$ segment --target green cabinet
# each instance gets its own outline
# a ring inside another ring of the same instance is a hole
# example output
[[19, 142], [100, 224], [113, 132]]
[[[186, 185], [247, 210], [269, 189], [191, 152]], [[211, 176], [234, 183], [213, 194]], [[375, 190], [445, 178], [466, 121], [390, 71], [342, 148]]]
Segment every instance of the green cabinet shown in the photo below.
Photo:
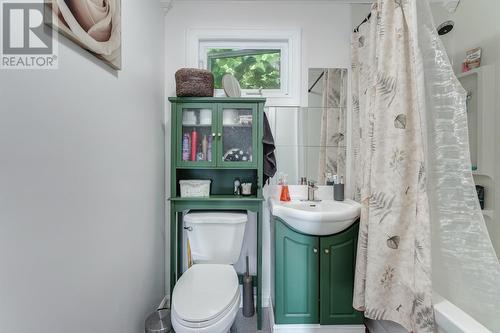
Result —
[[293, 231], [280, 222], [276, 223], [275, 236], [276, 241], [275, 248], [276, 264], [275, 271], [276, 287], [275, 296], [275, 310], [276, 323], [282, 324], [315, 323], [319, 322], [319, 282], [318, 278], [319, 262], [319, 238], [307, 236]]
[[[241, 210], [256, 213], [256, 251], [257, 263], [255, 279], [256, 287], [257, 328], [261, 330], [263, 317], [262, 300], [262, 225], [263, 149], [262, 139], [263, 135], [264, 110], [265, 98], [225, 98], [203, 97], [170, 97], [171, 106], [170, 111], [171, 170], [170, 177], [170, 289], [171, 293], [181, 273], [188, 252], [183, 233], [183, 212], [190, 210]], [[208, 197], [182, 197], [180, 193], [180, 180], [211, 180], [210, 194]], [[245, 196], [234, 196], [234, 179], [253, 184], [251, 195]]]
[[358, 233], [359, 224], [357, 222], [354, 226], [336, 235], [320, 238], [320, 246], [321, 250], [320, 261], [320, 323], [323, 325], [334, 325], [363, 323], [363, 314], [352, 307], [353, 289]]
[[274, 216], [274, 261], [275, 265], [274, 278], [274, 303], [275, 323], [280, 324], [308, 324], [335, 325], [354, 325], [363, 323], [363, 314], [353, 309], [352, 305], [355, 263], [357, 246], [358, 222], [341, 233], [330, 236], [321, 237], [305, 235], [295, 231], [287, 226], [279, 219]]
[[258, 147], [259, 143], [258, 130], [260, 113], [258, 111], [263, 108], [263, 102], [247, 101], [238, 100], [234, 102], [227, 99], [218, 99], [213, 98], [208, 102], [202, 102], [185, 99], [171, 99], [175, 113], [175, 139], [174, 143], [177, 167], [196, 168], [216, 167], [221, 168], [258, 168]]

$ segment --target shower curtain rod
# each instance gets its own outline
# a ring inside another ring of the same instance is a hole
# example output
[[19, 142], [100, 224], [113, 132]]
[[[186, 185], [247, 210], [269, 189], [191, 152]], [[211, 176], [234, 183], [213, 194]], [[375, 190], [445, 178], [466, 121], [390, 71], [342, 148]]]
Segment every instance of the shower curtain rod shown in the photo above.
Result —
[[325, 72], [326, 71], [323, 71], [312, 85], [308, 90], [308, 93], [311, 93], [313, 89], [316, 85], [321, 79], [324, 76]]
[[365, 23], [368, 22], [371, 17], [371, 11], [360, 24], [355, 28], [354, 29], [353, 31], [354, 33], [359, 32], [359, 28]]

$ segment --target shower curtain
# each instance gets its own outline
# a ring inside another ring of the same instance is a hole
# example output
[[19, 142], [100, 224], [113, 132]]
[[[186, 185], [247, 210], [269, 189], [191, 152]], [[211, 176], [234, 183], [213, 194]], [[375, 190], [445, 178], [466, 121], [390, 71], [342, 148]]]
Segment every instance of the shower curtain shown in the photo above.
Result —
[[416, 88], [419, 83], [413, 70], [414, 58], [407, 21], [409, 1], [379, 0], [372, 7], [372, 19], [353, 35], [353, 93], [354, 103], [353, 122], [360, 137], [353, 139], [356, 173], [355, 192], [362, 205], [354, 295], [354, 308], [365, 311], [365, 316], [372, 319], [382, 319], [398, 322], [410, 332], [433, 332], [433, 322], [430, 250], [430, 232], [428, 199], [425, 185], [424, 146], [421, 123], [421, 113]]
[[362, 203], [362, 207], [353, 305], [369, 318], [395, 321], [411, 332], [433, 332], [432, 288], [494, 332], [500, 332], [500, 267], [487, 233], [475, 191], [470, 162], [464, 92], [454, 75], [442, 44], [436, 32], [427, 0], [378, 0], [373, 4], [371, 19], [354, 34], [352, 40], [353, 66], [353, 97], [352, 138], [354, 177], [354, 198]]

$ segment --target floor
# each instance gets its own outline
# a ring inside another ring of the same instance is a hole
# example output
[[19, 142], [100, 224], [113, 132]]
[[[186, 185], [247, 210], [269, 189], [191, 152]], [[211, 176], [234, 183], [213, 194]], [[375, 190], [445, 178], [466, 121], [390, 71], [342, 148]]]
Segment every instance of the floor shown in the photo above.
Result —
[[[257, 332], [257, 317], [256, 313], [253, 317], [245, 318], [242, 314], [241, 308], [238, 313], [234, 324], [231, 329], [231, 333], [253, 333]], [[269, 333], [271, 332], [269, 319], [268, 308], [263, 308], [263, 330], [258, 332]]]

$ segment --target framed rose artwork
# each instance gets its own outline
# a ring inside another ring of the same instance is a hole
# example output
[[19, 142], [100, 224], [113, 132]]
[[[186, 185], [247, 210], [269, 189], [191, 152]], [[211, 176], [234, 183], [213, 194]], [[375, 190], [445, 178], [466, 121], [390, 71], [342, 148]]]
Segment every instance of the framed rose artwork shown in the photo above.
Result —
[[47, 15], [52, 15], [52, 22], [53, 28], [83, 48], [102, 60], [114, 69], [121, 70], [121, 0], [45, 0]]

